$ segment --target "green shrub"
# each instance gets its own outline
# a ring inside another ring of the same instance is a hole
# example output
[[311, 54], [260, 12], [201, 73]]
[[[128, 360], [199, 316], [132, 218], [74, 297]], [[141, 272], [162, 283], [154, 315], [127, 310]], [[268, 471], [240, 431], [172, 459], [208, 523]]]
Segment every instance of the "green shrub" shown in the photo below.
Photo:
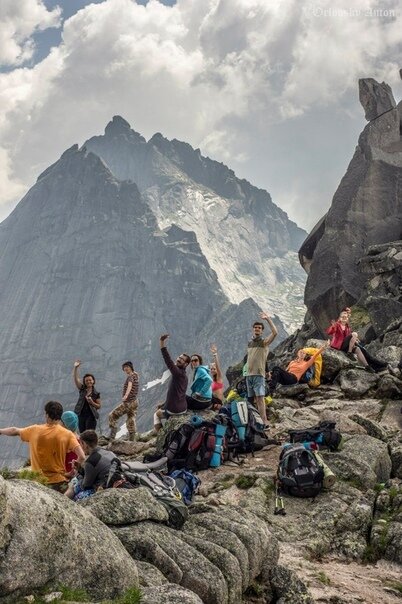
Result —
[[327, 576], [325, 572], [321, 571], [320, 571], [317, 576], [318, 581], [326, 585], [330, 585], [331, 581], [329, 577]]
[[40, 483], [41, 484], [46, 484], [48, 483], [48, 479], [42, 473], [30, 470], [31, 469], [22, 469], [16, 474], [15, 478], [20, 479], [28, 480]]
[[238, 476], [235, 480], [235, 484], [237, 488], [245, 490], [250, 488], [254, 486], [255, 483], [258, 478], [258, 476], [254, 474], [250, 475], [242, 475]]
[[117, 599], [113, 600], [113, 604], [140, 604], [142, 597], [141, 591], [138, 587], [134, 587], [128, 589], [124, 594], [124, 595]]

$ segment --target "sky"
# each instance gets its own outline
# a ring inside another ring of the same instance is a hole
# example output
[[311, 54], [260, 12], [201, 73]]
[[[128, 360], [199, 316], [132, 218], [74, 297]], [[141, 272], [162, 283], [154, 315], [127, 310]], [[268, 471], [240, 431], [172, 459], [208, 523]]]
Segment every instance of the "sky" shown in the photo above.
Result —
[[402, 82], [398, 73], [402, 65], [402, 6], [398, 0], [260, 0], [120, 0], [0, 0], [0, 221], [6, 217], [36, 180], [39, 174], [69, 147], [103, 131], [113, 115], [121, 115], [148, 140], [155, 132], [190, 143], [202, 153], [231, 167], [239, 177], [269, 191], [275, 203], [304, 229], [310, 230], [328, 208], [355, 149], [359, 134], [366, 124], [358, 96], [358, 78], [371, 77], [391, 85], [397, 103], [402, 97]]

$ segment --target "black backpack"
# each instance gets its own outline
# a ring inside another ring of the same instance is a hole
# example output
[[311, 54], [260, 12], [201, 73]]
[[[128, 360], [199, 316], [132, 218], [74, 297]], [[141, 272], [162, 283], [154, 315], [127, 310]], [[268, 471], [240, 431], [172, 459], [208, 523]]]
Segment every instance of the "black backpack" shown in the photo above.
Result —
[[323, 468], [316, 459], [313, 452], [306, 448], [301, 444], [294, 444], [292, 445], [286, 445], [282, 450], [279, 461], [278, 472], [278, 479], [280, 487], [283, 492], [293, 496], [306, 498], [309, 497], [314, 497], [323, 489], [324, 472]]
[[207, 421], [203, 421], [200, 425], [195, 426], [190, 423], [183, 424], [176, 431], [169, 433], [165, 441], [163, 455], [168, 458], [168, 472], [178, 469], [186, 469], [192, 471], [203, 470], [209, 468], [211, 463], [211, 459], [215, 451], [216, 439], [215, 431], [216, 429], [216, 423]]
[[290, 441], [292, 443], [315, 442], [321, 447], [327, 448], [332, 451], [338, 450], [342, 440], [342, 435], [335, 429], [336, 423], [329, 421], [321, 421], [318, 425], [311, 428], [289, 430], [288, 432]]

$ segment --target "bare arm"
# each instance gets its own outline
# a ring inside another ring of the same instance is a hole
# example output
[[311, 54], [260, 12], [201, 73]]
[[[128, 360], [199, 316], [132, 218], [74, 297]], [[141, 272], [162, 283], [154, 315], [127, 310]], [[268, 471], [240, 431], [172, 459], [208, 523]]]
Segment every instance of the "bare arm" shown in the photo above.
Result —
[[214, 360], [217, 372], [217, 380], [218, 382], [222, 382], [222, 373], [217, 349], [216, 345], [211, 345], [211, 350]]
[[266, 321], [267, 321], [268, 324], [271, 330], [271, 334], [264, 339], [264, 344], [266, 345], [270, 345], [276, 337], [278, 334], [278, 332], [272, 320], [267, 313], [263, 312], [260, 313], [260, 318]]
[[167, 334], [160, 337], [160, 346], [163, 358], [167, 367], [172, 375], [177, 375], [181, 373], [179, 369], [175, 364], [171, 358], [169, 353], [167, 349], [167, 341], [169, 337]]
[[9, 428], [4, 428], [0, 429], [0, 435], [13, 436], [19, 436], [20, 434], [20, 428], [12, 427], [7, 427]]
[[82, 465], [85, 459], [85, 455], [83, 450], [81, 446], [79, 444], [77, 447], [73, 449], [73, 451], [77, 456], [77, 458], [76, 463]]
[[88, 396], [86, 397], [89, 404], [97, 410], [99, 410], [101, 407], [101, 400], [102, 399], [98, 398], [95, 400], [90, 396]]
[[78, 372], [79, 367], [81, 363], [78, 359], [74, 362], [73, 369], [73, 379], [76, 386], [79, 390], [81, 389], [83, 385], [79, 377]]
[[132, 389], [132, 383], [133, 382], [129, 381], [127, 387], [127, 389], [125, 393], [124, 397], [122, 397], [122, 401], [124, 402], [127, 401], [127, 400]]

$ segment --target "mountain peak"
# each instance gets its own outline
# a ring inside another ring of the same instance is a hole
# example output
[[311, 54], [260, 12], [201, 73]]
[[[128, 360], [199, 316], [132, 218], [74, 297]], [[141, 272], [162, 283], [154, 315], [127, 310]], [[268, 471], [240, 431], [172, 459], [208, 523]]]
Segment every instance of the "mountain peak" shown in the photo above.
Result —
[[120, 116], [116, 115], [112, 119], [107, 125], [105, 129], [105, 137], [112, 137], [119, 136], [123, 134], [131, 138], [135, 138], [139, 142], [146, 142], [145, 138], [140, 134], [133, 130], [130, 125], [125, 119]]

